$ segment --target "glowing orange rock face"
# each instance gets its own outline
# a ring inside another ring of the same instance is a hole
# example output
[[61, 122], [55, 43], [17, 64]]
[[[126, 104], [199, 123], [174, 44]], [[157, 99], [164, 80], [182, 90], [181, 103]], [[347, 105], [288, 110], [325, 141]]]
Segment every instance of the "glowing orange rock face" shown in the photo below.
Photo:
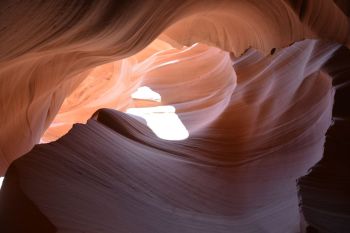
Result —
[[[43, 142], [55, 140], [67, 132], [74, 123], [85, 123], [95, 111], [102, 107], [135, 113], [142, 107], [169, 105], [175, 108], [169, 112], [176, 112], [187, 124], [188, 118], [192, 121], [187, 125], [191, 132], [199, 129], [220, 115], [227, 105], [236, 83], [236, 76], [228, 53], [218, 49], [199, 44], [177, 50], [161, 40], [156, 40], [151, 45], [132, 57], [97, 67], [90, 72], [87, 77], [64, 102], [58, 114], [42, 139]], [[137, 88], [143, 86], [148, 86], [158, 92], [160, 101], [150, 101], [146, 97], [133, 98], [133, 95]], [[165, 106], [162, 111], [168, 111]], [[207, 114], [204, 119], [203, 113]], [[147, 101], [142, 101], [143, 98]]]

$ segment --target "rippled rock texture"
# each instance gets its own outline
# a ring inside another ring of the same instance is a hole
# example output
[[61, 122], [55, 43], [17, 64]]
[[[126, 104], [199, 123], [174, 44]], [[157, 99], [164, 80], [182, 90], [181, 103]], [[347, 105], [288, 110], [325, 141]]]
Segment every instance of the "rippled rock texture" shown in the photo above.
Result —
[[0, 227], [6, 232], [92, 232], [151, 233], [204, 232], [213, 233], [238, 232], [243, 233], [350, 232], [349, 115], [350, 28], [348, 16], [350, 7], [347, 1], [318, 0], [314, 1], [166, 0], [148, 1], [1, 1], [0, 11], [0, 173], [6, 174], [0, 194]]

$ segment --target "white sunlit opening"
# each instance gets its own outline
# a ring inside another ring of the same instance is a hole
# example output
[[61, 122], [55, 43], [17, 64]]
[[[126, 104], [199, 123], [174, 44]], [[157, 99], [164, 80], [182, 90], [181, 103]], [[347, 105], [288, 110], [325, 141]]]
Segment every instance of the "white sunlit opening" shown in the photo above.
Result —
[[0, 177], [0, 190], [2, 185], [4, 178], [5, 177]]
[[138, 88], [136, 92], [132, 93], [131, 97], [134, 99], [147, 100], [149, 100], [159, 102], [161, 101], [161, 97], [159, 93], [155, 92], [150, 88], [146, 86], [144, 86], [139, 88]]
[[[149, 107], [135, 108], [129, 108], [126, 112], [133, 115], [141, 117], [147, 122], [147, 126], [155, 133], [157, 137], [167, 140], [183, 140], [189, 137], [189, 133], [184, 125], [181, 120], [176, 113], [176, 108], [170, 105], [164, 106]], [[148, 87], [140, 87], [136, 92], [132, 94], [132, 99], [148, 100], [160, 102], [161, 96], [157, 93], [152, 90]]]

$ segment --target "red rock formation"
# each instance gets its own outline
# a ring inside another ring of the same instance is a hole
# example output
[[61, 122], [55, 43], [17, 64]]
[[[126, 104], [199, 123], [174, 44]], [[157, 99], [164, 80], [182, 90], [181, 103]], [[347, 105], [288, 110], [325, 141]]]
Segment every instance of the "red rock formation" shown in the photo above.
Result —
[[[19, 232], [25, 229], [32, 232], [91, 232], [298, 232], [308, 225], [322, 232], [348, 232], [347, 222], [349, 211], [339, 211], [339, 205], [323, 204], [339, 197], [343, 206], [348, 204], [348, 195], [340, 195], [348, 181], [339, 182], [338, 191], [328, 195], [327, 171], [342, 180], [349, 179], [347, 173], [337, 173], [338, 164], [345, 166], [349, 152], [346, 142], [349, 138], [347, 106], [347, 75], [337, 73], [347, 71], [349, 65], [344, 54], [350, 42], [349, 35], [348, 3], [344, 1], [319, 0], [315, 1], [208, 0], [150, 1], [3, 1], [0, 5], [0, 169], [3, 174], [12, 161], [16, 160], [7, 171], [0, 197], [0, 225], [7, 232]], [[189, 132], [189, 138], [183, 141], [167, 141], [156, 137], [139, 118], [121, 113], [131, 107], [157, 106], [171, 105]], [[148, 86], [161, 95], [161, 102], [133, 100], [130, 95], [140, 86]], [[296, 179], [306, 174], [307, 170], [321, 159], [325, 142], [325, 157], [313, 171], [299, 181], [304, 224], [299, 215]], [[40, 141], [52, 141], [65, 134], [74, 123], [84, 123], [88, 120], [86, 125], [78, 124], [66, 135], [54, 142], [32, 147]], [[334, 92], [332, 85], [343, 84], [337, 89], [333, 113], [335, 123], [325, 135], [331, 123]], [[33, 221], [22, 220], [19, 226], [15, 216], [25, 219], [25, 215], [33, 215]], [[99, 108], [112, 108], [100, 110], [89, 120], [90, 116]], [[341, 214], [346, 217], [335, 219], [334, 213]], [[314, 187], [325, 187], [316, 192]], [[339, 155], [337, 160], [328, 156]]]
[[324, 152], [322, 160], [315, 165], [309, 173], [298, 181], [299, 193], [301, 200], [301, 208], [305, 219], [310, 226], [308, 227], [317, 229], [321, 232], [350, 232], [350, 213], [349, 209], [350, 203], [350, 183], [349, 156], [350, 148], [348, 143], [350, 130], [349, 125], [349, 118], [350, 114], [348, 106], [349, 93], [349, 83], [350, 71], [349, 67], [350, 55], [350, 51], [342, 46], [324, 66], [324, 71], [330, 74], [333, 79], [333, 85], [336, 90], [333, 109], [333, 122], [326, 135], [326, 140]]

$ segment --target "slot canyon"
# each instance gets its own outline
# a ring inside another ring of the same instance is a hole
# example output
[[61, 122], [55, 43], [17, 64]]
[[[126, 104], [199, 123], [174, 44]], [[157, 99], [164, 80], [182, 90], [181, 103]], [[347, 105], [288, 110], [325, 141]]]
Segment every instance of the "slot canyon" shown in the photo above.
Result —
[[0, 233], [350, 233], [350, 1], [346, 0], [0, 0], [0, 177]]

